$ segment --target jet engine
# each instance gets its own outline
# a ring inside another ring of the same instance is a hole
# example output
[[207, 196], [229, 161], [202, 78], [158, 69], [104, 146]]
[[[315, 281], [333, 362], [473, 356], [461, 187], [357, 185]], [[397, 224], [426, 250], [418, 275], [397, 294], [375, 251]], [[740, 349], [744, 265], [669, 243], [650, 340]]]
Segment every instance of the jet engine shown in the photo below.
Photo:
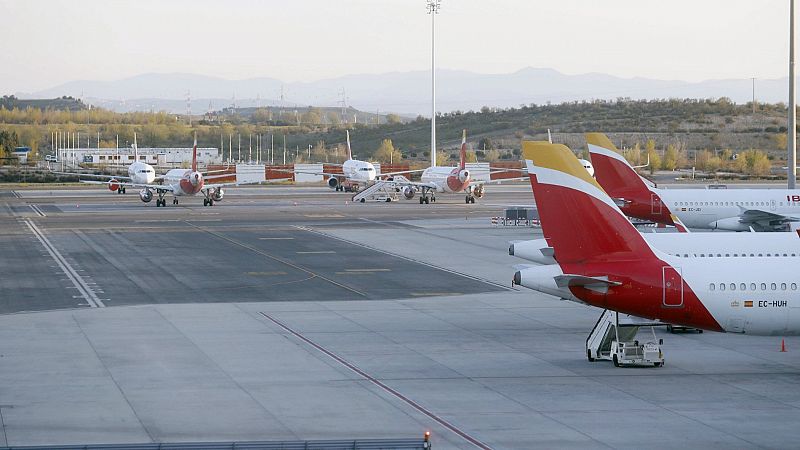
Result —
[[469, 170], [463, 169], [459, 171], [458, 176], [458, 180], [462, 183], [463, 183], [469, 180], [470, 176]]
[[472, 191], [472, 195], [477, 198], [481, 198], [483, 197], [485, 193], [483, 183], [479, 185], [475, 186], [473, 190]]
[[139, 196], [141, 200], [142, 201], [146, 203], [147, 203], [151, 201], [153, 197], [153, 194], [151, 190], [147, 189], [143, 189], [139, 192]]
[[213, 192], [212, 196], [213, 200], [218, 202], [219, 201], [223, 200], [224, 195], [224, 191], [220, 188], [216, 188]]
[[413, 187], [409, 186], [405, 186], [402, 190], [402, 193], [405, 198], [409, 200], [413, 198], [415, 196], [416, 192], [416, 191]]
[[108, 189], [113, 192], [114, 191], [118, 191], [120, 187], [119, 181], [113, 178], [108, 181]]
[[327, 183], [328, 187], [332, 189], [336, 189], [340, 184], [340, 183], [337, 177], [328, 177]]
[[731, 231], [749, 231], [750, 227], [749, 225], [741, 223], [739, 217], [731, 217], [723, 219], [711, 223], [710, 226], [713, 229], [717, 229]]

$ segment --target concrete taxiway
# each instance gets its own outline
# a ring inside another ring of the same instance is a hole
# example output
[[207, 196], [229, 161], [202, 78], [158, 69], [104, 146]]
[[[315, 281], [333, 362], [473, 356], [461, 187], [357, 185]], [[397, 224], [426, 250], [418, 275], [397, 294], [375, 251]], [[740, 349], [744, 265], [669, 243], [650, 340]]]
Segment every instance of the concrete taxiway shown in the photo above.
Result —
[[488, 218], [500, 215], [505, 206], [532, 204], [527, 185], [493, 187], [476, 205], [465, 205], [461, 196], [442, 196], [432, 206], [411, 202], [351, 204], [347, 195], [320, 188], [273, 187], [229, 190], [224, 201], [206, 209], [199, 198], [181, 199], [181, 205], [163, 208], [142, 204], [134, 194], [116, 195], [104, 190], [43, 189], [0, 189], [0, 417], [2, 425], [1, 445], [43, 445], [105, 443], [413, 437], [431, 429], [435, 448], [624, 448], [689, 446], [710, 448], [793, 447], [799, 435], [792, 425], [800, 419], [800, 339], [786, 339], [789, 352], [780, 353], [780, 338], [725, 335], [712, 333], [672, 335], [660, 331], [668, 363], [663, 368], [627, 369], [585, 360], [584, 340], [601, 311], [510, 286], [511, 266], [525, 262], [507, 255], [507, 241], [541, 237], [536, 228], [493, 227]]

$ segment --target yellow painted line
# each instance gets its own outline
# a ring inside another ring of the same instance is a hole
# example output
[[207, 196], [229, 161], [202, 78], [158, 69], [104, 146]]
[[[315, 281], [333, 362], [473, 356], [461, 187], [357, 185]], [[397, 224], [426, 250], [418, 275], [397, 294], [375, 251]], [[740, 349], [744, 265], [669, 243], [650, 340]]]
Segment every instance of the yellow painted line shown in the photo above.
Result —
[[427, 292], [415, 293], [413, 292], [409, 294], [416, 297], [429, 296], [433, 297], [434, 296], [451, 296], [462, 295], [461, 293], [451, 292]]
[[293, 237], [260, 237], [259, 240], [291, 240], [296, 239]]
[[247, 275], [252, 276], [272, 276], [285, 275], [288, 273], [281, 271], [275, 271], [271, 272], [246, 272]]
[[330, 254], [337, 253], [334, 251], [299, 251], [295, 253], [298, 254]]
[[366, 269], [345, 269], [345, 272], [387, 272], [391, 271], [391, 269], [381, 268], [368, 268]]

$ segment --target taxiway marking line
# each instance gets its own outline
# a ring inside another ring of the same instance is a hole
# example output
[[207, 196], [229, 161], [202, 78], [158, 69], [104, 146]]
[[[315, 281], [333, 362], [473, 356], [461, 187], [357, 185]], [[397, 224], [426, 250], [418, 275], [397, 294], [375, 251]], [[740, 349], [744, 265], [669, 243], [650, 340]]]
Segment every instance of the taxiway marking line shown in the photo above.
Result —
[[25, 218], [23, 221], [67, 276], [81, 295], [91, 307], [105, 307], [105, 304], [97, 296], [70, 264], [64, 258], [56, 248], [49, 241], [33, 222]]
[[[427, 262], [391, 252], [359, 242], [346, 239], [321, 231], [312, 228], [307, 226], [300, 226], [294, 225], [293, 227], [297, 229], [313, 233], [361, 247], [387, 255], [415, 263], [446, 272], [476, 281], [491, 285], [506, 291], [515, 291], [517, 290], [495, 282], [471, 275], [467, 274], [443, 267]], [[384, 223], [373, 221], [385, 225]]]
[[337, 253], [334, 251], [297, 251], [296, 254], [332, 254]]
[[263, 316], [284, 330], [323, 353], [334, 360], [379, 388], [397, 398], [465, 440], [476, 447], [485, 450], [492, 450], [492, 448], [434, 413], [423, 406], [382, 382], [336, 354], [313, 341], [274, 318], [263, 312], [258, 312]]
[[260, 237], [259, 240], [294, 240], [294, 237]]
[[194, 224], [189, 221], [183, 221], [188, 225], [194, 228], [212, 235], [216, 237], [238, 246], [249, 250], [253, 252], [301, 271], [306, 273], [314, 277], [319, 278], [338, 287], [342, 288], [363, 297], [367, 298], [368, 296], [362, 292], [326, 277], [303, 267], [295, 264], [267, 253], [259, 249], [225, 236], [218, 233]]
[[29, 204], [29, 206], [35, 213], [41, 217], [46, 217], [46, 214], [35, 204]]

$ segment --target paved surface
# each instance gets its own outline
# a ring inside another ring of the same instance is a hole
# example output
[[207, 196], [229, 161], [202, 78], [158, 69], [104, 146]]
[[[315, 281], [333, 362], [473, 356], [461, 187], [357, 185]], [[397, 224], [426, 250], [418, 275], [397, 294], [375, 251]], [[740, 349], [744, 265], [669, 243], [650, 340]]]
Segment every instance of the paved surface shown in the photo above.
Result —
[[667, 363], [664, 368], [622, 369], [603, 362], [587, 363], [582, 345], [600, 311], [510, 287], [511, 265], [525, 262], [508, 256], [506, 242], [540, 236], [534, 229], [491, 228], [488, 218], [500, 214], [503, 206], [530, 203], [526, 187], [502, 186], [475, 205], [464, 205], [462, 197], [441, 197], [435, 206], [408, 202], [356, 205], [324, 189], [308, 188], [287, 196], [288, 188], [231, 190], [218, 206], [203, 208], [192, 198], [177, 207], [155, 208], [130, 195], [93, 191], [0, 191], [0, 307], [5, 314], [0, 316], [0, 445], [408, 437], [432, 430], [436, 448], [580, 448], [703, 447], [708, 448], [795, 447], [799, 435], [794, 424], [800, 420], [800, 338], [786, 339], [789, 352], [781, 354], [779, 338], [713, 334], [663, 334]]

